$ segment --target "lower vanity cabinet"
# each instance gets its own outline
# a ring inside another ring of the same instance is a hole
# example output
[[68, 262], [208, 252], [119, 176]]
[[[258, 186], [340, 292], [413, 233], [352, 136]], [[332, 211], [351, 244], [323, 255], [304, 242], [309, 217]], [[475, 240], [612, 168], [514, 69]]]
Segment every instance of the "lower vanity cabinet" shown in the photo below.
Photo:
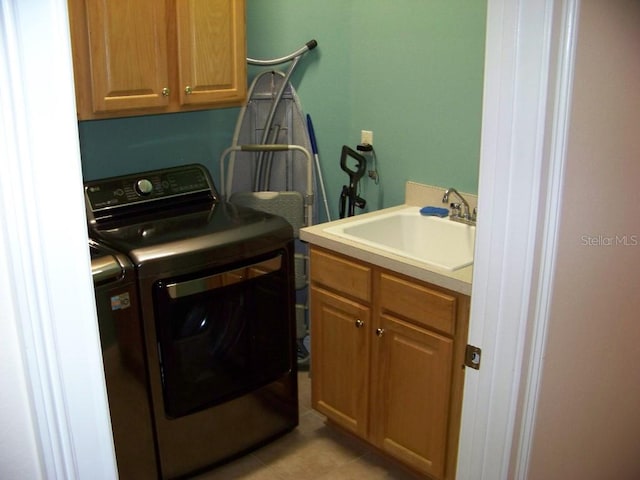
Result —
[[454, 479], [462, 398], [464, 351], [466, 344], [469, 304], [469, 297], [391, 272], [314, 246], [311, 250], [311, 305], [312, 405], [333, 423], [357, 435], [414, 470], [431, 478], [442, 480]]

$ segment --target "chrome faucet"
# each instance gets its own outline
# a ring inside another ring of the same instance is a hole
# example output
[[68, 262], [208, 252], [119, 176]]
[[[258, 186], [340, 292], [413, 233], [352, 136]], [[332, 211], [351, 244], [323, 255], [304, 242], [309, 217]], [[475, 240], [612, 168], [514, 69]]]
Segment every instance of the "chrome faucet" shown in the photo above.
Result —
[[451, 203], [450, 206], [451, 207], [450, 220], [455, 221], [469, 225], [476, 225], [477, 209], [475, 209], [471, 213], [469, 204], [459, 192], [454, 188], [450, 188], [445, 191], [442, 200], [443, 203], [448, 203], [450, 194], [456, 195], [463, 205], [462, 210], [459, 203]]

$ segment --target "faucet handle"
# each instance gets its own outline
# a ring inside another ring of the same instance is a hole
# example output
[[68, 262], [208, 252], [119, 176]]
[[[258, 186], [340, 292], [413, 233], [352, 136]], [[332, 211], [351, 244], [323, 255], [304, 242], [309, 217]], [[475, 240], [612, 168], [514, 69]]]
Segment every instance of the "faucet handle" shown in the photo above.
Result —
[[451, 203], [450, 205], [451, 211], [450, 216], [459, 216], [460, 214], [461, 204], [459, 203]]

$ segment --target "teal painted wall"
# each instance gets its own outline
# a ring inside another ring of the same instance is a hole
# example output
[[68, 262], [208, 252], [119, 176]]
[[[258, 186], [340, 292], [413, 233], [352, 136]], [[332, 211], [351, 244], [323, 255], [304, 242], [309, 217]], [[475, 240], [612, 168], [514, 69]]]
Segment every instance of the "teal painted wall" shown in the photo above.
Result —
[[[247, 0], [247, 33], [248, 55], [255, 58], [272, 58], [289, 53], [313, 38], [318, 41], [318, 48], [306, 55], [298, 67], [292, 80], [306, 112], [312, 116], [318, 140], [320, 158], [332, 215], [336, 217], [340, 190], [349, 179], [339, 166], [341, 145], [356, 146], [362, 129], [373, 131], [380, 181], [377, 187], [369, 178], [360, 185], [371, 210], [403, 203], [405, 182], [409, 180], [477, 193], [481, 116], [486, 0], [410, 0], [382, 1], [360, 0], [326, 0], [319, 2], [296, 0]], [[218, 160], [221, 153], [230, 143], [239, 109], [230, 109], [86, 122], [80, 122], [80, 139], [84, 174], [86, 180], [185, 163], [200, 162], [209, 166], [214, 179], [218, 181]]]

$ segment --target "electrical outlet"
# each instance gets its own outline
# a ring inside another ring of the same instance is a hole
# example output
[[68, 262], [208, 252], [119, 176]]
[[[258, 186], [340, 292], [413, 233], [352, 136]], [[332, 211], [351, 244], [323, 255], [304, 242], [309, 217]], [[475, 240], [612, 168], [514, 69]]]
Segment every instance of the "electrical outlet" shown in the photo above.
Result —
[[373, 131], [363, 130], [361, 132], [361, 142], [359, 143], [364, 144], [373, 145]]

